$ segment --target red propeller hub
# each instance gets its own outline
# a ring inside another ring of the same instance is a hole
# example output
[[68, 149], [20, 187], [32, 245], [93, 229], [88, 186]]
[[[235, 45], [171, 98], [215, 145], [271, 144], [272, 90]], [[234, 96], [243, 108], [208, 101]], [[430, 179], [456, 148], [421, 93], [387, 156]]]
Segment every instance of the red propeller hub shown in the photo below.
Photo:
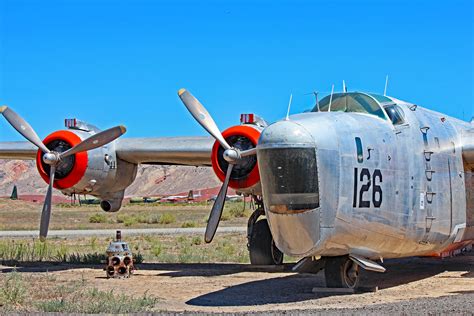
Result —
[[[88, 160], [88, 156], [87, 152], [81, 152], [65, 158], [57, 165], [56, 175], [54, 183], [54, 187], [57, 189], [66, 189], [74, 186], [81, 180], [87, 170]], [[61, 152], [73, 147], [82, 141], [80, 137], [71, 131], [62, 130], [54, 132], [45, 138], [42, 142], [51, 150]], [[49, 176], [50, 166], [44, 163], [42, 159], [44, 153], [40, 150], [38, 150], [36, 158], [36, 164], [40, 175], [46, 183], [49, 183]]]
[[[250, 188], [259, 182], [260, 178], [256, 156], [255, 154], [241, 159], [243, 160], [240, 163], [235, 165], [231, 174], [229, 186], [234, 189], [245, 189]], [[235, 147], [241, 150], [245, 150], [256, 147], [261, 132], [257, 129], [248, 125], [237, 125], [229, 128], [222, 132], [222, 134], [231, 147]], [[212, 151], [212, 166], [215, 173], [220, 180], [224, 181], [228, 164], [228, 162], [223, 158], [224, 148], [216, 141], [214, 144]]]

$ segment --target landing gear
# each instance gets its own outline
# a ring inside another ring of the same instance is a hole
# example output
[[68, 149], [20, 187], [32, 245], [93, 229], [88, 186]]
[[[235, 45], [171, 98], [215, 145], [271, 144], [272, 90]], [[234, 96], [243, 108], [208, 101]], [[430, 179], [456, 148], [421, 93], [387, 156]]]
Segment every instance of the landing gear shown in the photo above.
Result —
[[338, 257], [326, 257], [325, 272], [326, 286], [330, 288], [348, 288], [355, 289], [358, 287], [360, 279], [360, 269], [358, 264], [357, 264], [347, 256], [340, 256]]
[[263, 219], [257, 220], [260, 216], [264, 215], [263, 203], [261, 201], [255, 200], [257, 204], [257, 208], [250, 217], [248, 223], [247, 237], [248, 239], [248, 247], [251, 265], [281, 265], [283, 262], [283, 254], [275, 245], [267, 220]]

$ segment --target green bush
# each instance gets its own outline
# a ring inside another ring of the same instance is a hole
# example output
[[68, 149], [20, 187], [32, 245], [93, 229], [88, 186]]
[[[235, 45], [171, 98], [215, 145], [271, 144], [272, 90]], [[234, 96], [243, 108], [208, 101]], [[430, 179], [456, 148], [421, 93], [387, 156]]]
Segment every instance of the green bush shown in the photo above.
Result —
[[157, 257], [161, 254], [162, 250], [162, 245], [159, 243], [157, 243], [153, 245], [151, 249], [151, 254], [152, 252], [153, 256]]
[[193, 221], [189, 221], [191, 222], [185, 222], [180, 226], [183, 228], [191, 228], [196, 227], [196, 223]]
[[20, 305], [24, 302], [26, 298], [27, 290], [25, 283], [22, 276], [17, 272], [13, 270], [6, 278], [2, 285], [0, 292], [0, 299], [1, 305]]
[[193, 237], [191, 242], [192, 242], [193, 245], [200, 245], [202, 242], [202, 237], [194, 236], [196, 237]]
[[137, 298], [127, 296], [123, 294], [115, 295], [112, 290], [110, 291], [102, 291], [94, 288], [89, 290], [81, 290], [69, 296], [65, 296], [38, 303], [37, 306], [42, 312], [69, 313], [102, 314], [104, 313], [117, 314], [131, 313], [147, 311], [155, 306], [158, 300], [145, 294], [141, 297]]
[[134, 225], [138, 223], [138, 219], [136, 217], [132, 216], [129, 216], [125, 218], [123, 224], [124, 222], [124, 225], [128, 227], [129, 226], [130, 226]]
[[176, 220], [175, 216], [172, 214], [168, 213], [164, 213], [160, 218], [159, 223], [162, 224], [170, 224], [175, 222]]
[[236, 204], [231, 204], [229, 207], [229, 215], [235, 218], [247, 217], [247, 213], [242, 204], [240, 203], [234, 203]]
[[222, 213], [221, 220], [222, 221], [227, 221], [231, 219], [231, 217], [229, 213], [230, 212], [225, 211]]
[[98, 213], [89, 217], [89, 222], [92, 223], [106, 223], [107, 221], [107, 217], [103, 214]]
[[160, 221], [160, 216], [158, 215], [149, 215], [147, 218], [147, 219], [146, 223], [149, 224], [158, 224]]
[[116, 218], [116, 222], [119, 223], [124, 223], [125, 219], [129, 217], [130, 216], [128, 216], [124, 214], [118, 214]]

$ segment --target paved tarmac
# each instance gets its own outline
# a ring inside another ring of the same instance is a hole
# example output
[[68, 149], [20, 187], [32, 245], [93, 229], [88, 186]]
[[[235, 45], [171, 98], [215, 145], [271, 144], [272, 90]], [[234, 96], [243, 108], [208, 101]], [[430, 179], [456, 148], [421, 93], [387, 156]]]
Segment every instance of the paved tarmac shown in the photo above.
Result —
[[[205, 234], [205, 227], [200, 228], [157, 228], [135, 229], [120, 229], [123, 235], [129, 236], [134, 235], [141, 235], [145, 234], [154, 235], [164, 235], [187, 234]], [[115, 234], [116, 230], [108, 229], [100, 230], [94, 229], [96, 230], [50, 230], [48, 233], [48, 237], [76, 237], [99, 236], [110, 236]], [[21, 237], [25, 238], [34, 237], [38, 237], [39, 231], [37, 230], [27, 230], [23, 231], [0, 231], [0, 238], [6, 238]], [[221, 227], [216, 231], [219, 233], [247, 233], [247, 227]]]

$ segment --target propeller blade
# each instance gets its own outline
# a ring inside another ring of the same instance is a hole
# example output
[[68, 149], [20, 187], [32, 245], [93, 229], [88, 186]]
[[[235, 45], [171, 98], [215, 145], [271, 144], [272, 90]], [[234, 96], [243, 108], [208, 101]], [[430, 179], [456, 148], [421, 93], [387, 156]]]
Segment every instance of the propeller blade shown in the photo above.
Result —
[[220, 190], [211, 210], [206, 229], [205, 234], [205, 242], [210, 243], [214, 236], [221, 218], [222, 213], [224, 206], [231, 173], [234, 165], [229, 163], [228, 167], [225, 180]]
[[55, 165], [51, 165], [50, 170], [50, 175], [49, 184], [42, 211], [40, 225], [40, 240], [44, 242], [47, 236], [51, 213], [52, 195], [53, 186], [56, 168]]
[[191, 93], [184, 89], [180, 89], [178, 92], [179, 97], [192, 115], [204, 129], [216, 139], [226, 150], [231, 148], [222, 135], [214, 120], [205, 108]]
[[253, 155], [256, 155], [257, 151], [257, 149], [255, 148], [250, 148], [252, 149], [245, 150], [240, 152], [240, 157], [245, 157]]
[[43, 143], [34, 130], [26, 121], [10, 108], [6, 106], [0, 106], [0, 112], [13, 127], [24, 137], [29, 141], [35, 145], [42, 151], [45, 153], [49, 153], [50, 151]]
[[116, 139], [122, 135], [126, 132], [125, 126], [117, 126], [100, 132], [91, 136], [75, 146], [64, 152], [60, 154], [60, 158], [64, 158], [77, 153], [91, 150], [102, 146]]

